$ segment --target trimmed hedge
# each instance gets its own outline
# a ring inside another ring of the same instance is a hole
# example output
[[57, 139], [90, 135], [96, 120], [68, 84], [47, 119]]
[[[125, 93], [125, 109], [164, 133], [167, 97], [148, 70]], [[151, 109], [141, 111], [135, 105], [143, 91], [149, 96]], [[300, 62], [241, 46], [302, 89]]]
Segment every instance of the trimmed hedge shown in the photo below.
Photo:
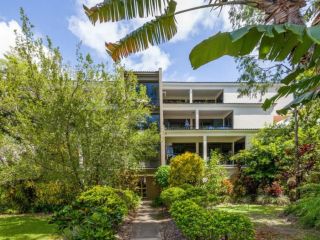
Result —
[[169, 207], [176, 201], [180, 200], [184, 200], [186, 197], [186, 191], [181, 188], [177, 187], [172, 187], [166, 189], [161, 192], [160, 198], [164, 204], [168, 207]]
[[254, 234], [253, 225], [248, 217], [238, 214], [229, 213], [218, 210], [208, 210], [200, 206], [191, 200], [185, 200], [183, 201], [177, 201], [172, 204], [170, 211], [170, 213], [175, 222], [186, 238], [193, 240], [205, 240], [209, 239], [216, 240], [228, 239], [229, 240], [254, 240]]
[[53, 216], [51, 222], [58, 225], [58, 231], [65, 239], [78, 240], [94, 239], [99, 240], [108, 240], [115, 239], [115, 232], [122, 221], [129, 211], [134, 209], [138, 205], [139, 199], [135, 194], [127, 190], [123, 191], [109, 187], [100, 186], [96, 186], [80, 195], [71, 205], [65, 207]]

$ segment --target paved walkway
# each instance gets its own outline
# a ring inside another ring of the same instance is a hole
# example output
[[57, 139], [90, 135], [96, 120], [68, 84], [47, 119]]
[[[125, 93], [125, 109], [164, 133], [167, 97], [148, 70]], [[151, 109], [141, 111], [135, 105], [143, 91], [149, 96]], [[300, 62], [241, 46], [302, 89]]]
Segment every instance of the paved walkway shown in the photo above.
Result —
[[137, 214], [135, 218], [132, 223], [132, 236], [131, 240], [161, 240], [161, 236], [160, 232], [161, 226], [161, 219], [159, 219], [159, 216], [160, 210], [151, 207], [151, 201], [143, 201], [137, 212]]

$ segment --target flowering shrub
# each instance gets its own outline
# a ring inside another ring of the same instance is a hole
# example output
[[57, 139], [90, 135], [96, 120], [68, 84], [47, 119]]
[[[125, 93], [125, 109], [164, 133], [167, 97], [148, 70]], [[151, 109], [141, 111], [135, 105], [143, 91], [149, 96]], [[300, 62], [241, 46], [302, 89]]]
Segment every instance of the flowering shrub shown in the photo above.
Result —
[[283, 194], [283, 190], [279, 183], [277, 182], [273, 182], [270, 187], [269, 185], [266, 189], [267, 194], [268, 194], [274, 197], [278, 197], [282, 195]]

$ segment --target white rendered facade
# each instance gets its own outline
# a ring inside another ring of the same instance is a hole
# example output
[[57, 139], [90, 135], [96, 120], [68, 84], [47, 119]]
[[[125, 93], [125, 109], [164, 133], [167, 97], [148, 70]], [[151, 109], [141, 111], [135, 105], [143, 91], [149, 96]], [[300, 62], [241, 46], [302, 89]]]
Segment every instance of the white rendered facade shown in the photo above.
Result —
[[[262, 97], [245, 97], [239, 98], [238, 93], [239, 83], [231, 82], [174, 82], [162, 81], [162, 74], [161, 69], [156, 72], [137, 72], [138, 79], [152, 77], [153, 81], [159, 81], [159, 105], [158, 109], [161, 141], [161, 165], [167, 164], [170, 157], [185, 151], [195, 152], [202, 156], [204, 160], [208, 160], [211, 150], [217, 149], [221, 150], [224, 154], [231, 155], [242, 149], [247, 148], [253, 135], [260, 129], [269, 124], [272, 124], [277, 115], [276, 110], [280, 109], [289, 102], [291, 98], [282, 99], [278, 102], [270, 109], [266, 111], [262, 110], [262, 104], [265, 98], [273, 96], [276, 92], [278, 86], [270, 88], [267, 94]], [[232, 162], [226, 162], [226, 165], [232, 165]]]

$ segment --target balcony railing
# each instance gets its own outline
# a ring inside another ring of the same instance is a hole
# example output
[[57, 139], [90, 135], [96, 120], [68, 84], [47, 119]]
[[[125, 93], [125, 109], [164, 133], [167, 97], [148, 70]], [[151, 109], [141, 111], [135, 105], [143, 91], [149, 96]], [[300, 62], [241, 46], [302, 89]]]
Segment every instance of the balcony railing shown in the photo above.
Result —
[[[169, 126], [165, 125], [165, 129], [168, 130], [196, 130], [196, 127], [193, 126], [192, 128], [191, 126], [189, 127], [178, 125], [171, 125]], [[199, 126], [199, 130], [220, 130], [229, 129], [233, 129], [233, 127], [231, 126]]]
[[[175, 100], [177, 99], [165, 99], [164, 98], [163, 103], [168, 104], [192, 104], [189, 100], [179, 99]], [[200, 104], [209, 104], [222, 103], [222, 101], [210, 100], [193, 100], [193, 103]]]

